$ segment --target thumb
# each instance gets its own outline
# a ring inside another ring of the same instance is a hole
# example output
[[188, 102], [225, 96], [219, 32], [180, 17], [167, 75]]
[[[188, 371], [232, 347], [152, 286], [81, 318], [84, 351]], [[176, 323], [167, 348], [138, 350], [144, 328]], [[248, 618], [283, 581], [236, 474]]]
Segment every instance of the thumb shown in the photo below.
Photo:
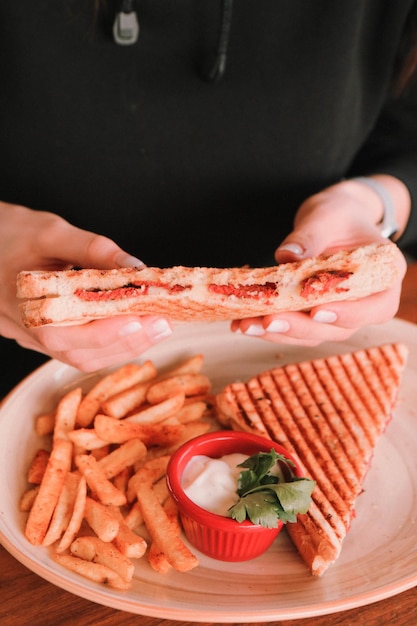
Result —
[[50, 266], [53, 263], [63, 266], [76, 266], [84, 268], [110, 269], [120, 267], [145, 266], [142, 261], [126, 252], [108, 237], [84, 230], [62, 220], [54, 227], [53, 237], [48, 237], [48, 242], [45, 246], [44, 258], [48, 258]]
[[330, 245], [334, 245], [335, 231], [328, 225], [321, 223], [318, 228], [316, 224], [310, 220], [303, 220], [297, 224], [293, 231], [283, 240], [275, 252], [275, 258], [278, 263], [290, 262], [316, 256], [328, 250]]

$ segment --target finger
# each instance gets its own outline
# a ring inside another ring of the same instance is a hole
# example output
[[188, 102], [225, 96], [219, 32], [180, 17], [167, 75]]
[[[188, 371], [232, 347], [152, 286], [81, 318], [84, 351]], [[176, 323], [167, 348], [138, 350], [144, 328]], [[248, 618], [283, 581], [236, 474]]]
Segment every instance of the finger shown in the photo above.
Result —
[[325, 324], [315, 321], [311, 318], [309, 313], [297, 312], [291, 312], [281, 316], [270, 316], [247, 319], [233, 322], [232, 327], [233, 332], [241, 333], [249, 337], [257, 337], [274, 343], [289, 344], [296, 344], [310, 346], [314, 346], [325, 341], [341, 341], [347, 339], [352, 333], [354, 329], [345, 328], [331, 324]]
[[104, 320], [100, 320], [79, 326], [55, 327], [44, 327], [36, 330], [37, 339], [44, 352], [64, 362], [74, 366], [84, 371], [90, 371], [104, 367], [113, 362], [118, 362], [123, 359], [127, 360], [141, 354], [157, 343], [168, 337], [172, 334], [172, 329], [168, 321], [163, 318], [155, 317], [149, 317], [121, 316]]
[[350, 301], [330, 303], [320, 307], [314, 307], [309, 313], [297, 312], [288, 312], [284, 314], [247, 319], [233, 322], [232, 327], [233, 332], [240, 332], [248, 336], [257, 337], [277, 343], [292, 343], [297, 342], [306, 345], [316, 345], [324, 341], [338, 341], [345, 340], [360, 327], [373, 324], [383, 324], [395, 316], [399, 306], [401, 289], [399, 284], [393, 289], [378, 293], [356, 301]]
[[310, 314], [314, 321], [328, 325], [331, 324], [344, 328], [354, 328], [374, 324], [381, 324], [393, 318], [397, 312], [399, 307], [401, 290], [398, 285], [395, 288], [378, 293], [356, 301], [339, 302], [313, 308]]
[[[355, 247], [371, 243], [384, 241], [376, 225], [369, 221], [365, 213], [358, 213], [358, 209], [352, 210], [346, 215], [347, 206], [338, 206], [338, 210], [335, 210], [334, 202], [329, 203], [329, 199], [321, 202], [311, 199], [305, 203], [308, 209], [299, 211], [294, 229], [281, 243], [275, 252], [275, 258], [278, 263], [290, 262], [326, 253], [331, 253], [341, 248]], [[340, 228], [340, 223], [344, 223], [344, 229]], [[352, 209], [350, 203], [348, 209]]]
[[74, 266], [107, 269], [129, 266], [143, 266], [142, 261], [124, 251], [111, 239], [76, 227], [64, 220], [52, 219], [48, 227], [43, 228], [36, 239], [36, 252], [38, 256], [43, 256], [53, 262], [54, 260]]

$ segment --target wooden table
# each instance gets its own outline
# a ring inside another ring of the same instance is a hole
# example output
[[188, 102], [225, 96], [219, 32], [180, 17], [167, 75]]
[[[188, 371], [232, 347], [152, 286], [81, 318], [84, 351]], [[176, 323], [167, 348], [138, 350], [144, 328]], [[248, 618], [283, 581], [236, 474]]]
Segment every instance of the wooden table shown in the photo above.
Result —
[[[5, 626], [101, 626], [131, 625], [154, 626], [175, 626], [181, 622], [144, 617], [127, 613], [102, 606], [75, 596], [48, 583], [27, 569], [12, 557], [4, 548], [0, 546], [0, 625]], [[326, 616], [276, 622], [275, 626], [400, 626], [409, 626], [417, 623], [417, 588], [413, 588], [391, 598], [359, 608]], [[410, 265], [404, 284], [403, 295], [398, 317], [417, 323], [417, 263]]]

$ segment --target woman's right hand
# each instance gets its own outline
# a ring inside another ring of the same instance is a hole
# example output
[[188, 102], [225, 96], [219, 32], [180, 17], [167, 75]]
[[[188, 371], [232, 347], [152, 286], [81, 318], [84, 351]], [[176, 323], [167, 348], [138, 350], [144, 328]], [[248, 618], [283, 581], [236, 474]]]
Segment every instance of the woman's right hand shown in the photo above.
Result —
[[67, 269], [75, 266], [105, 269], [143, 265], [141, 261], [125, 252], [109, 238], [75, 227], [60, 217], [52, 213], [36, 211], [20, 206], [0, 202], [0, 334], [17, 342], [23, 347], [43, 353], [86, 372], [93, 371], [130, 360], [139, 355], [161, 340], [171, 335], [172, 330], [168, 320], [159, 317], [126, 315], [90, 322], [82, 325], [57, 327], [50, 326], [28, 329], [22, 325], [16, 295], [16, 277], [20, 270], [36, 270]]

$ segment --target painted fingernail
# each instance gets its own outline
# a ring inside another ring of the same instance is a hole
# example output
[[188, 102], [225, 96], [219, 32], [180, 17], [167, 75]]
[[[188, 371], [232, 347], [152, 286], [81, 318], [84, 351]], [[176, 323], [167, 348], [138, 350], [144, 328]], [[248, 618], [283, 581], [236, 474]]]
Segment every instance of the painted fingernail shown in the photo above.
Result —
[[271, 323], [266, 327], [266, 331], [269, 333], [283, 333], [287, 332], [290, 328], [290, 325], [288, 321], [279, 319], [278, 319], [271, 321]]
[[335, 312], [323, 310], [319, 310], [314, 314], [312, 319], [316, 322], [325, 323], [334, 323], [337, 319], [337, 315]]
[[143, 328], [142, 324], [138, 321], [133, 321], [122, 327], [119, 331], [119, 335], [123, 337], [137, 333], [143, 330]]
[[145, 264], [139, 259], [131, 255], [123, 253], [118, 256], [116, 260], [117, 265], [122, 268], [125, 267], [136, 267], [141, 268], [145, 266]]
[[255, 324], [251, 324], [244, 332], [245, 335], [254, 336], [261, 336], [265, 334], [265, 331], [263, 327], [259, 325]]
[[290, 252], [295, 255], [300, 256], [304, 253], [304, 249], [298, 244], [294, 243], [288, 243], [286, 244], [281, 245], [283, 246], [279, 246], [279, 250], [282, 251]]
[[168, 337], [172, 334], [172, 330], [168, 322], [164, 319], [158, 319], [153, 322], [150, 328], [148, 333], [151, 337], [154, 342], [159, 341], [164, 339]]

